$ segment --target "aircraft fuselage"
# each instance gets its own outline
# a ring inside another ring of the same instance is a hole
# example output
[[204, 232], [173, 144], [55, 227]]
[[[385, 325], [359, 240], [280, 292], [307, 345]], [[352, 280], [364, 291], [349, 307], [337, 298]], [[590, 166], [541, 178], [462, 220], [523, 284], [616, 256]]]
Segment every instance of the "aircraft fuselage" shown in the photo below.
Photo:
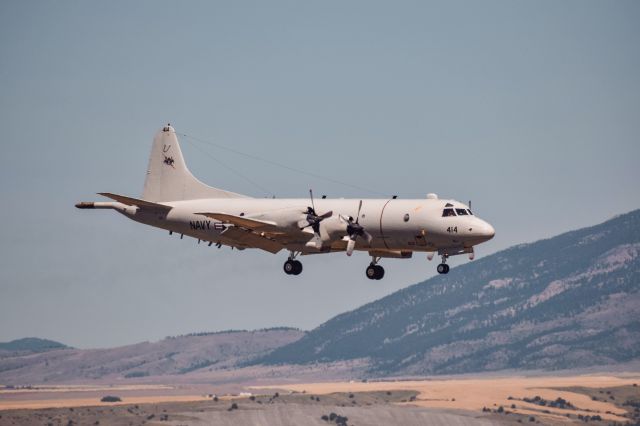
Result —
[[[491, 225], [474, 215], [468, 214], [468, 206], [453, 200], [429, 199], [363, 199], [359, 222], [373, 237], [371, 244], [360, 240], [356, 245], [356, 250], [381, 250], [430, 252], [451, 249], [468, 249], [493, 237], [494, 231]], [[304, 212], [309, 204], [309, 199], [204, 199], [163, 203], [173, 208], [167, 212], [154, 212], [123, 205], [117, 210], [135, 221], [202, 240], [244, 248], [235, 241], [227, 241], [223, 233], [230, 225], [202, 216], [197, 212], [220, 212], [253, 219], [280, 222], [285, 218]], [[356, 217], [359, 199], [319, 199], [314, 201], [317, 212], [334, 211], [346, 216]], [[296, 221], [292, 219], [291, 238], [284, 244], [287, 249], [305, 254], [316, 253], [323, 251], [305, 246], [309, 236], [298, 229]], [[453, 209], [464, 210], [467, 214], [442, 217], [446, 204], [451, 204]]]

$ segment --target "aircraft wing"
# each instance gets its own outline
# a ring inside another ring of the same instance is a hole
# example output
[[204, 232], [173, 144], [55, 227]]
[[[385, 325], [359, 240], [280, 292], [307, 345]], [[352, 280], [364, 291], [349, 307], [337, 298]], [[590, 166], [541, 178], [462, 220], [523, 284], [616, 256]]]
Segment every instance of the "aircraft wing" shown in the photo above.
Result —
[[285, 246], [273, 238], [284, 235], [282, 228], [278, 227], [276, 223], [223, 213], [206, 212], [196, 213], [219, 221], [226, 224], [235, 225], [227, 228], [222, 234], [225, 237], [236, 242], [241, 246], [263, 249], [274, 254], [285, 248]]
[[282, 244], [269, 238], [260, 235], [250, 230], [243, 229], [238, 227], [230, 227], [222, 232], [223, 236], [232, 240], [242, 246], [253, 248], [258, 248], [274, 254], [285, 248]]
[[270, 222], [238, 216], [222, 213], [195, 213], [197, 214], [206, 216], [219, 221], [258, 232], [282, 233], [282, 229], [277, 226], [274, 222]]
[[133, 206], [137, 206], [141, 208], [153, 209], [160, 210], [169, 210], [173, 207], [165, 205], [143, 200], [125, 196], [111, 193], [98, 193], [98, 194], [114, 200], [126, 205]]

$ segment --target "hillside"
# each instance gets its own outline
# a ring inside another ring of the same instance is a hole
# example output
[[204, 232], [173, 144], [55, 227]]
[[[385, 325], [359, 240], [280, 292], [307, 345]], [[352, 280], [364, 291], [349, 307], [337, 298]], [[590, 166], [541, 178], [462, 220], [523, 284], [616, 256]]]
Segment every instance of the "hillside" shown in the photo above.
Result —
[[29, 337], [31, 338], [24, 338], [15, 340], [8, 342], [0, 342], [0, 357], [11, 355], [15, 353], [31, 353], [44, 352], [52, 350], [64, 349], [69, 348], [65, 345], [55, 341], [44, 339]]
[[94, 379], [139, 379], [149, 376], [172, 375], [182, 375], [204, 369], [230, 369], [242, 362], [246, 362], [258, 356], [262, 356], [275, 348], [288, 344], [300, 338], [305, 332], [290, 328], [276, 328], [256, 331], [232, 331], [209, 333], [200, 333], [174, 337], [168, 337], [158, 342], [148, 342], [108, 349], [63, 349], [42, 353], [8, 357], [0, 357], [0, 384], [26, 384]]
[[369, 359], [371, 375], [428, 374], [462, 373], [508, 369], [559, 369], [611, 364], [637, 359], [640, 353], [640, 209], [593, 227], [582, 229], [530, 244], [519, 245], [453, 269], [448, 275], [438, 276], [331, 319], [296, 342], [278, 349], [255, 362], [270, 364], [323, 362], [364, 358]]

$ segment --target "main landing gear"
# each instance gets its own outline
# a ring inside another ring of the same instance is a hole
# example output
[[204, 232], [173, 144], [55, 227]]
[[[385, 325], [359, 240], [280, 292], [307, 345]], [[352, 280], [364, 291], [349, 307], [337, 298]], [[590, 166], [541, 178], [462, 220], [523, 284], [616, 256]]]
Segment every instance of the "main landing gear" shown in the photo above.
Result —
[[437, 266], [437, 272], [440, 274], [447, 274], [449, 271], [449, 265], [446, 264], [446, 261], [448, 256], [446, 255], [442, 255], [442, 263]]
[[288, 260], [284, 263], [283, 268], [284, 272], [288, 275], [298, 275], [302, 272], [303, 268], [302, 263], [295, 259], [295, 255], [292, 251]]
[[371, 264], [367, 267], [365, 271], [367, 278], [374, 280], [381, 280], [384, 276], [385, 272], [383, 267], [377, 264], [379, 258], [373, 257]]

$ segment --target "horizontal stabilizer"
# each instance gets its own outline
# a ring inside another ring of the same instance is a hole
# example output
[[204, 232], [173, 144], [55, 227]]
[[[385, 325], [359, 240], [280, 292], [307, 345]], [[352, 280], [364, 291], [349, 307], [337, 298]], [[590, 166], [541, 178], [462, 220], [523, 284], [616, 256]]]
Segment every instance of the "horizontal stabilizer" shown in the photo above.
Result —
[[232, 215], [223, 213], [210, 213], [204, 212], [202, 213], [195, 213], [197, 214], [206, 216], [213, 219], [218, 220], [224, 223], [229, 223], [244, 228], [256, 231], [267, 232], [281, 232], [282, 230], [275, 223], [253, 219], [245, 217]]
[[166, 205], [143, 200], [125, 196], [111, 193], [98, 193], [98, 194], [114, 200], [126, 205], [132, 206], [136, 206], [140, 208], [148, 209], [163, 210], [169, 210], [173, 207]]

